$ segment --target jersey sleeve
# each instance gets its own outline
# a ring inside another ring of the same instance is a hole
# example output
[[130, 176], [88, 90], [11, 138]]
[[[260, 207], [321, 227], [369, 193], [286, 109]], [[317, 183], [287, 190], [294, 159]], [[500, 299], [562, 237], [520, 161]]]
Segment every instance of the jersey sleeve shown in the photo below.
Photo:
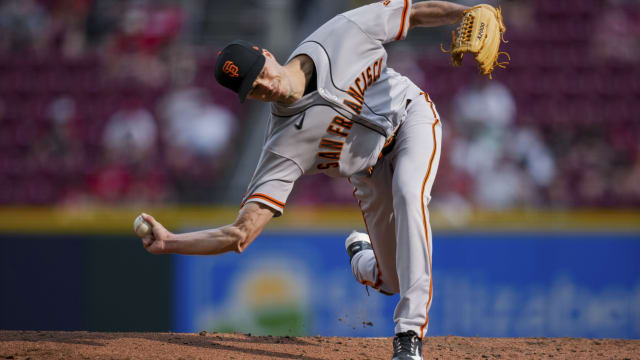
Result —
[[411, 10], [412, 0], [384, 0], [354, 9], [343, 14], [346, 17], [357, 24], [364, 32], [375, 39], [384, 43], [400, 40], [405, 38], [409, 28], [409, 21]]
[[276, 217], [282, 215], [288, 197], [293, 187], [294, 182], [302, 175], [302, 171], [295, 162], [285, 157], [276, 154], [270, 151], [264, 151], [257, 166], [242, 203], [241, 207], [250, 202], [256, 202], [261, 203], [273, 209], [277, 212]]

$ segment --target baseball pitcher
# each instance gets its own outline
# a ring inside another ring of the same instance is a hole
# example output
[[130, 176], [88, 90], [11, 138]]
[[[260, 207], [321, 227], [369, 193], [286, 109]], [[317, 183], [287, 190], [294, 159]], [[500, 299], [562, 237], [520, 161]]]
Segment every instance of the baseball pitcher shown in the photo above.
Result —
[[[428, 313], [433, 298], [433, 282], [431, 274], [432, 239], [427, 206], [439, 163], [442, 133], [442, 123], [432, 99], [409, 79], [387, 67], [388, 56], [383, 44], [404, 39], [411, 28], [450, 24], [478, 15], [473, 12], [484, 8], [470, 8], [445, 1], [429, 1], [412, 4], [410, 0], [386, 0], [355, 9], [334, 17], [300, 43], [283, 65], [267, 50], [244, 41], [234, 41], [219, 53], [214, 75], [220, 84], [237, 93], [241, 103], [247, 98], [271, 102], [271, 112], [261, 155], [236, 221], [224, 227], [182, 234], [171, 233], [150, 215], [143, 216], [152, 226], [153, 233], [142, 238], [143, 245], [150, 253], [217, 254], [232, 251], [242, 253], [256, 238], [274, 216], [281, 216], [295, 181], [303, 175], [319, 173], [347, 178], [355, 188], [355, 195], [362, 211], [367, 233], [354, 232], [347, 237], [345, 244], [356, 280], [385, 294], [400, 294], [400, 299], [394, 311], [395, 333], [392, 359], [422, 359], [422, 339], [426, 334], [429, 320]], [[468, 43], [477, 33], [468, 36], [466, 32], [474, 30], [472, 21], [463, 20], [454, 39], [451, 52], [460, 61], [464, 52], [471, 52], [480, 63], [478, 46], [474, 51]], [[481, 37], [490, 32], [484, 23]], [[484, 56], [493, 64], [498, 57]], [[466, 49], [458, 51], [464, 40]]]

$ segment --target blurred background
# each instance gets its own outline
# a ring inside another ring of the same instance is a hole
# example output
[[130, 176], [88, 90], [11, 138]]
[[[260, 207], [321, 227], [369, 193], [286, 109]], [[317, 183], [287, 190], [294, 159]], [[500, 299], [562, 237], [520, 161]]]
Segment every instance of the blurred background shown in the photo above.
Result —
[[[243, 38], [270, 49], [282, 62], [301, 40], [332, 16], [371, 1], [208, 0], [0, 0], [0, 329], [27, 329], [197, 331], [201, 329], [299, 335], [391, 336], [394, 299], [370, 295], [352, 279], [342, 242], [349, 230], [364, 227], [348, 181], [318, 175], [297, 182], [284, 214], [246, 254], [211, 257], [152, 256], [145, 253], [131, 229], [132, 220], [141, 211], [149, 212], [175, 232], [227, 224], [233, 220], [260, 153], [269, 106], [249, 101], [241, 107], [234, 94], [218, 86], [212, 74], [217, 52], [234, 39]], [[442, 156], [430, 206], [434, 233], [434, 298], [430, 334], [494, 336], [598, 336], [640, 338], [640, 3], [633, 0], [500, 1], [507, 29], [505, 49], [513, 59], [506, 70], [498, 69], [491, 81], [480, 76], [471, 58], [454, 70], [439, 45], [449, 46], [451, 27], [411, 30], [406, 40], [388, 45], [389, 65], [412, 80], [432, 96], [444, 124]], [[457, 1], [472, 6], [480, 1]], [[319, 186], [333, 191], [314, 192]]]

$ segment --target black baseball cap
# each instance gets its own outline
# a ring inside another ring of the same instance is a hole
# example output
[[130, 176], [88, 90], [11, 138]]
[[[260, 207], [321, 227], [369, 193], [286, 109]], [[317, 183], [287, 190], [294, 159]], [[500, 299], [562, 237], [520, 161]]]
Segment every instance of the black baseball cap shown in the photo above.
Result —
[[215, 68], [215, 78], [221, 85], [237, 93], [241, 104], [245, 100], [250, 90], [253, 83], [263, 69], [266, 59], [262, 53], [261, 48], [246, 41], [240, 40], [236, 40], [226, 46], [223, 50], [218, 53], [218, 57]]

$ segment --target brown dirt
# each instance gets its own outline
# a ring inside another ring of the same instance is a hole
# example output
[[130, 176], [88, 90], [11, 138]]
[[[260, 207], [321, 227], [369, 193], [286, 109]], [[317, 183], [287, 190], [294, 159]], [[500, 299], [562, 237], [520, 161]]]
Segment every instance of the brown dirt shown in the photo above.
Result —
[[[341, 359], [391, 359], [391, 338], [292, 337], [252, 336], [248, 334], [201, 333], [197, 334], [171, 333], [109, 333], [75, 332], [10, 331], [0, 331], [0, 359], [202, 359]], [[429, 337], [425, 339], [423, 349], [424, 359], [640, 359], [640, 340], [554, 338], [472, 338], [448, 336], [444, 337]]]

